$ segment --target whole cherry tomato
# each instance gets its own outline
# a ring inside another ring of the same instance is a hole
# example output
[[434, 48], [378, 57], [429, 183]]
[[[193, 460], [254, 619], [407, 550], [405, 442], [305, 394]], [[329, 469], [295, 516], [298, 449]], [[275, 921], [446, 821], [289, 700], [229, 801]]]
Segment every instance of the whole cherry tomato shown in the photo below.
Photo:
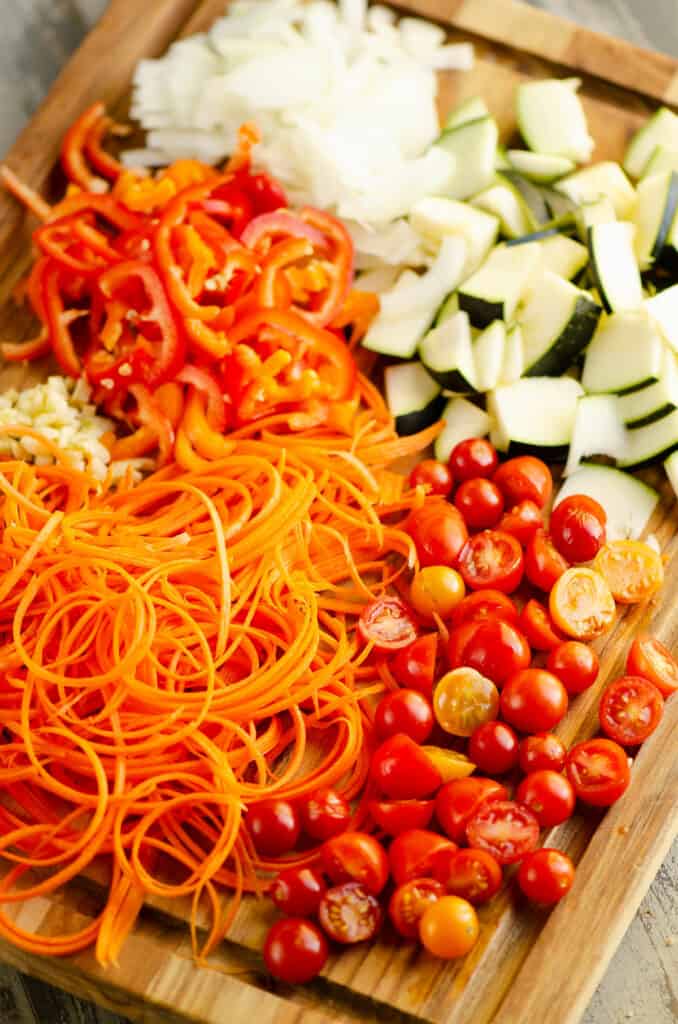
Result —
[[519, 741], [515, 732], [508, 724], [498, 721], [490, 721], [479, 726], [470, 737], [468, 749], [469, 756], [479, 770], [490, 775], [504, 774], [512, 770], [518, 762]]
[[388, 859], [382, 845], [372, 836], [363, 832], [345, 832], [326, 841], [323, 845], [321, 853], [323, 869], [334, 883], [339, 884], [349, 881], [360, 882], [370, 893], [379, 894], [387, 883], [389, 873]]
[[501, 491], [492, 481], [481, 477], [475, 477], [461, 483], [455, 494], [454, 503], [462, 515], [468, 527], [475, 529], [483, 529], [496, 526], [504, 512], [504, 499]]
[[556, 549], [547, 533], [542, 529], [538, 529], [533, 535], [526, 548], [525, 557], [525, 574], [528, 580], [537, 588], [549, 593], [557, 581], [568, 568], [568, 563]]
[[374, 937], [381, 927], [383, 916], [380, 905], [376, 897], [358, 882], [347, 882], [327, 890], [321, 901], [318, 914], [320, 924], [327, 935], [334, 941], [344, 945], [365, 941]]
[[434, 621], [435, 615], [446, 621], [465, 596], [465, 584], [460, 574], [454, 569], [448, 566], [426, 566], [414, 575], [410, 589], [410, 603], [420, 617], [428, 622]]
[[428, 877], [436, 877], [436, 865], [438, 860], [447, 853], [456, 849], [456, 845], [446, 838], [432, 831], [413, 829], [396, 836], [391, 844], [388, 855], [391, 873], [397, 886], [413, 879]]
[[549, 598], [549, 609], [554, 623], [568, 636], [578, 640], [588, 641], [600, 636], [613, 625], [616, 613], [615, 601], [604, 578], [597, 572], [584, 567], [573, 567], [561, 575], [554, 585]]
[[417, 639], [418, 629], [414, 615], [410, 608], [399, 598], [382, 596], [370, 602], [363, 610], [358, 622], [358, 632], [365, 643], [372, 643], [376, 651], [388, 653], [400, 650], [407, 647]]
[[567, 751], [565, 746], [558, 736], [552, 733], [538, 733], [527, 737], [521, 741], [519, 751], [519, 761], [520, 769], [526, 774], [537, 771], [549, 769], [559, 773], [564, 769]]
[[500, 687], [510, 675], [530, 664], [530, 650], [524, 635], [509, 623], [496, 619], [460, 627], [461, 630], [471, 627], [465, 643], [460, 651], [453, 646], [454, 632], [450, 638], [448, 648], [449, 662], [452, 669], [458, 667], [457, 661], [464, 665], [475, 669]]
[[464, 843], [466, 836], [466, 830], [468, 823], [482, 804], [487, 800], [505, 800], [507, 796], [506, 788], [494, 780], [474, 776], [469, 778], [452, 780], [441, 788], [436, 798], [435, 811], [437, 819], [445, 834], [456, 843]]
[[523, 547], [526, 547], [536, 531], [543, 527], [543, 517], [540, 507], [534, 502], [530, 500], [525, 500], [513, 506], [506, 511], [499, 523], [499, 530], [513, 535]]
[[449, 465], [454, 478], [458, 483], [476, 477], [483, 477], [488, 478], [493, 475], [498, 465], [498, 456], [496, 450], [488, 440], [480, 438], [471, 438], [459, 442], [452, 451], [449, 460]]
[[522, 456], [509, 460], [501, 465], [494, 474], [493, 479], [504, 495], [508, 506], [514, 506], [526, 500], [532, 501], [540, 508], [544, 508], [549, 502], [552, 492], [552, 478], [548, 466], [540, 460], [531, 456]]
[[457, 850], [446, 865], [444, 875], [439, 874], [439, 879], [447, 891], [468, 901], [476, 907], [488, 901], [500, 890], [502, 882], [502, 870], [495, 858], [485, 851], [478, 849], [466, 848]]
[[629, 653], [626, 665], [627, 674], [645, 678], [655, 686], [666, 699], [678, 690], [678, 661], [664, 644], [654, 638], [647, 636], [639, 636], [634, 640]]
[[549, 848], [542, 848], [529, 854], [523, 859], [518, 872], [518, 883], [525, 896], [533, 902], [547, 906], [556, 903], [568, 893], [574, 881], [575, 869], [571, 859], [561, 851]]
[[599, 662], [596, 652], [589, 645], [576, 641], [566, 641], [550, 652], [547, 662], [547, 669], [559, 678], [570, 696], [577, 695], [590, 687], [596, 681], [599, 670]]
[[587, 562], [592, 560], [605, 542], [607, 517], [605, 511], [597, 501], [585, 495], [572, 495], [559, 503], [552, 512], [550, 522], [550, 533], [556, 549], [571, 563]]
[[659, 690], [650, 682], [642, 677], [625, 676], [616, 680], [605, 689], [601, 698], [599, 708], [599, 718], [602, 731], [613, 740], [624, 746], [634, 746], [643, 743], [656, 729], [662, 717], [663, 711], [663, 697]]
[[432, 459], [424, 459], [410, 472], [409, 483], [412, 488], [422, 484], [430, 494], [446, 497], [450, 494], [453, 486], [453, 475], [448, 465]]
[[575, 795], [572, 785], [565, 776], [552, 770], [546, 769], [528, 774], [521, 782], [516, 792], [516, 800], [531, 809], [542, 828], [549, 828], [560, 824], [572, 816], [575, 805]]
[[378, 738], [384, 740], [398, 733], [404, 733], [417, 743], [422, 744], [428, 739], [432, 731], [434, 723], [433, 709], [429, 700], [416, 690], [401, 689], [385, 695], [378, 704], [374, 719], [374, 726]]
[[395, 836], [412, 829], [426, 829], [430, 823], [433, 815], [435, 804], [433, 800], [394, 800], [392, 801], [371, 801], [369, 805], [370, 814], [377, 826], [388, 835]]
[[265, 857], [276, 857], [289, 852], [295, 848], [300, 837], [301, 827], [298, 814], [293, 804], [286, 800], [277, 797], [250, 805], [245, 819], [253, 843], [258, 854]]
[[526, 603], [520, 615], [519, 624], [530, 645], [534, 650], [543, 651], [549, 651], [562, 644], [565, 638], [556, 629], [546, 608], [539, 602], [534, 599], [530, 599]]
[[466, 955], [476, 943], [479, 933], [479, 926], [475, 910], [468, 901], [453, 895], [446, 895], [428, 907], [421, 918], [419, 928], [420, 941], [428, 952], [439, 959], [454, 959]]
[[615, 600], [622, 604], [632, 604], [648, 600], [661, 587], [664, 577], [664, 569], [661, 555], [651, 546], [641, 541], [629, 540], [618, 540], [604, 545], [597, 554], [593, 567], [605, 580]]
[[309, 917], [316, 914], [322, 897], [327, 887], [323, 877], [316, 869], [309, 867], [289, 868], [279, 873], [272, 883], [269, 894], [273, 903], [280, 911], [289, 916], [302, 917]]
[[500, 705], [503, 718], [521, 732], [530, 733], [549, 731], [561, 721], [567, 711], [568, 705], [567, 692], [558, 678], [546, 670], [535, 668], [528, 668], [515, 673], [507, 681], [502, 691]]
[[483, 621], [477, 620], [469, 620], [456, 627], [453, 627], [448, 636], [447, 643], [447, 660], [449, 665], [452, 669], [460, 667], [465, 664], [465, 651], [471, 639], [480, 627]]
[[425, 910], [444, 895], [445, 891], [441, 883], [431, 878], [412, 879], [396, 888], [390, 900], [388, 908], [389, 916], [397, 932], [405, 938], [417, 938], [419, 933], [419, 922]]
[[511, 535], [495, 530], [484, 530], [468, 539], [460, 552], [458, 561], [460, 573], [468, 587], [473, 590], [492, 588], [511, 594], [519, 585], [523, 577], [524, 563], [522, 548], [517, 540]]
[[510, 800], [498, 801], [492, 800], [483, 802], [467, 825], [467, 839], [470, 846], [482, 849], [491, 854], [499, 864], [507, 864], [516, 862], [537, 846], [540, 831], [538, 820], [529, 808]]
[[453, 611], [451, 621], [453, 627], [461, 626], [466, 622], [498, 618], [517, 626], [518, 621], [518, 611], [511, 598], [497, 589], [480, 589], [466, 596]]
[[432, 694], [433, 684], [436, 672], [436, 665], [438, 653], [438, 633], [431, 633], [420, 637], [407, 647], [397, 653], [393, 659], [388, 663], [395, 680], [403, 687], [417, 691], [430, 698]]
[[302, 984], [317, 976], [324, 966], [328, 957], [328, 948], [326, 940], [319, 928], [312, 922], [304, 919], [291, 917], [282, 919], [273, 924], [266, 937], [263, 952], [264, 962], [270, 974], [277, 979], [289, 984]]
[[630, 783], [630, 769], [626, 753], [620, 745], [610, 739], [597, 737], [580, 743], [571, 748], [567, 755], [566, 766], [567, 775], [574, 788], [577, 797], [584, 802], [596, 806], [609, 806], [622, 796]]
[[469, 535], [462, 516], [457, 509], [442, 498], [432, 496], [421, 507], [410, 514], [405, 522], [404, 527], [414, 542], [421, 566], [443, 565], [455, 566], [459, 555]]
[[470, 736], [479, 725], [496, 717], [499, 706], [499, 693], [493, 682], [472, 668], [460, 667], [445, 674], [437, 683], [434, 690], [433, 707], [436, 720], [443, 730], [455, 736]]
[[378, 790], [386, 796], [395, 799], [421, 799], [429, 796], [438, 789], [442, 781], [440, 774], [424, 750], [405, 734], [396, 734], [382, 743], [374, 753], [371, 764], [370, 774]]
[[343, 796], [331, 788], [322, 788], [315, 791], [300, 804], [300, 811], [303, 828], [306, 834], [315, 840], [324, 841], [346, 830], [351, 818], [351, 810], [349, 804]]

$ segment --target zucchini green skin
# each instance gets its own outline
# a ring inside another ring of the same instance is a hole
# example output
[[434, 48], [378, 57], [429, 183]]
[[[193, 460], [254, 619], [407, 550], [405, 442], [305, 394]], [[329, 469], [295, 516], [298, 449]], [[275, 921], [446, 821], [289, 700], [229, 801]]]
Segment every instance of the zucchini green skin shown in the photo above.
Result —
[[550, 446], [542, 446], [525, 442], [520, 442], [511, 440], [509, 444], [508, 450], [501, 453], [509, 458], [521, 455], [533, 455], [548, 463], [562, 463], [566, 462], [568, 455], [569, 445]]
[[514, 247], [534, 241], [541, 241], [547, 238], [561, 234], [557, 227], [551, 227], [535, 231], [517, 238], [507, 239], [505, 243], [506, 247]]
[[667, 402], [666, 404], [643, 417], [625, 423], [628, 430], [632, 430], [649, 425], [663, 418], [676, 410], [677, 406], [671, 402]]
[[490, 302], [485, 299], [466, 293], [460, 290], [458, 294], [459, 300], [459, 309], [467, 313], [473, 326], [480, 328], [488, 328], [493, 321], [505, 319], [503, 302]]
[[602, 313], [602, 308], [585, 296], [580, 296], [577, 300], [570, 320], [556, 342], [533, 364], [524, 370], [524, 376], [558, 376], [570, 367], [588, 345], [595, 331]]
[[615, 311], [608, 300], [604, 286], [598, 272], [595, 249], [593, 242], [593, 230], [590, 226], [587, 231], [587, 244], [589, 249], [590, 257], [588, 267], [590, 278], [601, 299], [605, 312], [610, 314]]
[[431, 377], [435, 380], [446, 390], [455, 392], [457, 394], [473, 395], [479, 393], [474, 388], [459, 370], [455, 369], [447, 371], [438, 371], [433, 369], [422, 360], [422, 363]]
[[538, 187], [518, 172], [510, 170], [502, 172], [502, 176], [506, 179], [519, 191], [528, 207], [536, 224], [539, 225], [548, 223], [551, 218], [551, 212], [544, 196]]
[[446, 397], [441, 393], [422, 409], [418, 410], [396, 417], [395, 424], [398, 435], [403, 436], [414, 434], [426, 428], [437, 421], [441, 416], [447, 401]]
[[[662, 262], [664, 250], [668, 248], [667, 244], [671, 231], [678, 207], [678, 174], [674, 171], [671, 175], [668, 192], [662, 213], [662, 218], [655, 239], [651, 254], [651, 258], [655, 264]], [[672, 249], [673, 254], [676, 251]], [[671, 253], [668, 258], [671, 259]]]

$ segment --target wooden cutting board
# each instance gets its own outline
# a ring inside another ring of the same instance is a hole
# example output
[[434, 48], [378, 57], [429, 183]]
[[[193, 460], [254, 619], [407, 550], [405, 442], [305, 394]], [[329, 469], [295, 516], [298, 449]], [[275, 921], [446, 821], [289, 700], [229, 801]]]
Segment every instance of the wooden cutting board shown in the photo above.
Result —
[[[206, 968], [196, 969], [191, 960], [184, 905], [150, 905], [124, 949], [118, 969], [101, 970], [91, 952], [66, 960], [43, 960], [0, 942], [1, 960], [136, 1020], [172, 1022], [286, 1024], [338, 1021], [426, 1021], [443, 1024], [576, 1024], [678, 829], [678, 698], [668, 703], [663, 722], [636, 759], [630, 790], [607, 815], [579, 815], [554, 831], [547, 842], [567, 850], [580, 865], [570, 897], [549, 916], [518, 904], [509, 891], [481, 911], [482, 939], [466, 961], [445, 965], [387, 934], [377, 945], [355, 948], [330, 961], [322, 978], [300, 990], [273, 985], [263, 972], [258, 952], [272, 916], [268, 905], [246, 904], [228, 940]], [[400, 9], [439, 20], [455, 39], [470, 39], [476, 46], [477, 62], [473, 72], [442, 76], [441, 113], [466, 96], [482, 94], [500, 124], [504, 142], [514, 134], [513, 98], [516, 85], [525, 78], [579, 74], [584, 80], [583, 95], [598, 158], [619, 158], [629, 136], [659, 103], [678, 104], [678, 61], [581, 28], [511, 0], [411, 0]], [[83, 108], [98, 98], [124, 112], [131, 73], [139, 58], [160, 54], [176, 35], [205, 29], [223, 10], [225, 0], [144, 0], [141, 15], [139, 0], [112, 0], [109, 10], [66, 69], [6, 161], [29, 184], [50, 193], [61, 136]], [[678, 647], [678, 609], [672, 584], [678, 572], [678, 512], [667, 483], [661, 482], [662, 502], [651, 526], [669, 560], [665, 590], [660, 605], [630, 611], [600, 646], [603, 668], [599, 685], [576, 700], [559, 731], [568, 743], [596, 732], [598, 695], [605, 682], [621, 672], [630, 640], [639, 628], [648, 626], [671, 647]], [[11, 302], [11, 291], [29, 260], [31, 222], [10, 198], [0, 195], [0, 331], [5, 338], [24, 339], [32, 329]], [[47, 934], [79, 927], [98, 911], [97, 888], [89, 880], [52, 899], [36, 901], [15, 911], [19, 923]], [[27, 380], [32, 371], [16, 368], [0, 370], [0, 388]]]

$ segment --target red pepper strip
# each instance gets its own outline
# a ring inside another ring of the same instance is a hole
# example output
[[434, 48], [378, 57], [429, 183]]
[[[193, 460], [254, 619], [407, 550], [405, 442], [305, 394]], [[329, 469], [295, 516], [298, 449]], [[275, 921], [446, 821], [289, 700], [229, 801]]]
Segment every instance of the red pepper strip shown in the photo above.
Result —
[[111, 118], [105, 114], [93, 123], [85, 138], [84, 148], [86, 157], [99, 173], [112, 181], [116, 180], [125, 169], [122, 164], [110, 154], [104, 150], [102, 144], [106, 136], [114, 130], [118, 134], [127, 134], [127, 129], [115, 124]]
[[28, 361], [45, 356], [50, 352], [51, 348], [50, 338], [47, 329], [43, 328], [38, 336], [32, 340], [20, 343], [3, 342], [0, 346], [0, 351], [6, 361], [15, 362]]
[[192, 365], [185, 365], [176, 375], [174, 379], [181, 383], [191, 385], [207, 397], [207, 415], [209, 423], [216, 431], [223, 432], [226, 427], [227, 418], [224, 398], [219, 383], [213, 374], [203, 368]]
[[40, 220], [45, 221], [52, 215], [52, 207], [36, 192], [23, 182], [5, 165], [0, 165], [0, 180], [6, 189]]
[[140, 427], [132, 434], [116, 440], [111, 449], [111, 459], [114, 461], [138, 458], [147, 454], [158, 445], [158, 433], [150, 427], [145, 425]]
[[259, 248], [262, 241], [271, 241], [273, 236], [278, 235], [289, 236], [295, 238], [306, 238], [314, 247], [324, 248], [326, 243], [323, 233], [293, 214], [286, 210], [276, 210], [278, 211], [261, 214], [250, 221], [247, 227], [242, 233], [241, 240], [244, 245], [251, 249]]
[[272, 212], [282, 208], [286, 208], [290, 205], [283, 189], [279, 183], [264, 173], [251, 174], [249, 170], [237, 172], [236, 181], [249, 197], [257, 213], [262, 214]]
[[184, 321], [184, 326], [187, 335], [194, 348], [200, 353], [218, 360], [222, 359], [228, 354], [230, 347], [229, 340], [223, 329], [216, 330], [209, 326], [204, 321], [189, 318]]
[[216, 189], [213, 197], [206, 200], [204, 204], [204, 209], [206, 213], [217, 218], [222, 217], [227, 220], [229, 229], [235, 238], [240, 238], [242, 232], [252, 219], [253, 213], [252, 203], [243, 191], [235, 187], [232, 181], [227, 184]]
[[76, 218], [73, 222], [73, 230], [76, 236], [90, 249], [95, 253], [110, 263], [120, 262], [121, 258], [121, 253], [108, 242], [106, 235], [101, 232], [95, 227], [81, 218]]
[[352, 240], [343, 224], [336, 218], [313, 208], [308, 207], [300, 210], [300, 215], [303, 220], [322, 232], [332, 244], [333, 250], [330, 260], [331, 264], [327, 271], [331, 274], [331, 283], [318, 307], [312, 310], [298, 310], [308, 321], [324, 327], [336, 317], [347, 298], [353, 281], [354, 261], [354, 250]]
[[164, 414], [158, 404], [151, 395], [150, 391], [141, 384], [137, 383], [130, 386], [130, 392], [137, 401], [139, 419], [142, 426], [146, 426], [154, 432], [157, 439], [159, 454], [158, 465], [164, 465], [171, 459], [174, 445], [175, 435], [174, 430], [169, 420]]
[[91, 346], [84, 358], [85, 372], [87, 379], [102, 400], [116, 392], [127, 392], [131, 384], [145, 381], [152, 375], [149, 371], [153, 364], [153, 355], [138, 345], [130, 351], [124, 352], [116, 358], [100, 346]]
[[89, 107], [70, 127], [64, 138], [61, 153], [61, 163], [67, 177], [82, 188], [92, 192], [102, 192], [107, 190], [108, 186], [104, 180], [93, 175], [85, 156], [85, 149], [86, 141], [91, 131], [101, 120], [106, 118], [104, 103], [98, 102]]
[[108, 221], [121, 232], [130, 231], [148, 231], [148, 223], [147, 219], [129, 211], [123, 206], [111, 195], [89, 194], [80, 192], [67, 196], [58, 204], [54, 207], [52, 217], [59, 218], [88, 211], [95, 214]]
[[379, 297], [374, 293], [352, 289], [338, 314], [332, 320], [331, 327], [339, 329], [350, 327], [350, 343], [351, 347], [357, 344], [365, 335], [372, 321], [379, 311], [380, 305]]
[[275, 244], [268, 255], [262, 267], [261, 274], [257, 287], [257, 294], [260, 304], [266, 308], [279, 307], [279, 290], [277, 286], [281, 278], [281, 272], [288, 266], [313, 254], [313, 247], [307, 239], [301, 238], [289, 238]]
[[63, 371], [69, 376], [78, 377], [81, 372], [81, 365], [74, 346], [69, 327], [69, 323], [74, 319], [73, 312], [80, 316], [80, 311], [66, 310], [63, 304], [61, 282], [62, 269], [56, 261], [49, 260], [42, 277], [42, 299], [52, 350]]
[[[88, 276], [98, 273], [106, 264], [121, 259], [120, 254], [107, 244], [105, 237], [90, 225], [82, 222], [80, 215], [70, 215], [47, 223], [36, 230], [33, 235], [34, 242], [44, 254], [51, 257], [66, 269]], [[83, 251], [83, 241], [89, 250], [95, 244], [101, 259], [96, 260]]]

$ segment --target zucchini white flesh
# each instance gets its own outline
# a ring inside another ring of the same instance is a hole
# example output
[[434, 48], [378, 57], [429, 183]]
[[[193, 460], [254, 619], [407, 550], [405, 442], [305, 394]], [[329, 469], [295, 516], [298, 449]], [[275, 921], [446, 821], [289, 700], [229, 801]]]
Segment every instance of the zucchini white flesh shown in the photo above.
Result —
[[458, 294], [455, 292], [449, 295], [440, 307], [436, 315], [434, 322], [434, 326], [439, 326], [446, 320], [456, 314], [459, 310], [459, 305]]
[[618, 397], [613, 395], [584, 395], [578, 400], [574, 429], [564, 473], [565, 477], [576, 470], [584, 458], [592, 456], [606, 456], [617, 460], [623, 456], [627, 446], [626, 430], [621, 415]]
[[533, 278], [537, 275], [541, 265], [540, 246], [536, 243], [530, 243], [521, 247], [517, 255], [515, 248], [499, 246], [494, 249], [480, 269], [459, 287], [459, 306], [466, 311], [475, 327], [488, 327], [495, 320], [512, 321], [518, 304], [529, 289]]
[[635, 477], [612, 467], [584, 463], [570, 475], [560, 489], [554, 501], [554, 508], [567, 497], [578, 494], [586, 495], [600, 503], [607, 513], [606, 535], [609, 541], [628, 538], [637, 539], [642, 535], [659, 501], [658, 493]]
[[479, 96], [474, 96], [463, 101], [454, 108], [449, 115], [443, 126], [443, 134], [459, 127], [464, 124], [489, 117], [489, 110], [484, 100]]
[[640, 178], [649, 160], [658, 145], [678, 149], [678, 118], [673, 112], [663, 107], [658, 110], [634, 136], [628, 146], [623, 163], [624, 169], [631, 177]]
[[521, 133], [530, 149], [538, 153], [555, 155], [567, 158], [577, 163], [584, 163], [590, 160], [595, 144], [589, 133], [585, 114], [577, 92], [581, 83], [579, 79], [549, 79], [524, 83], [518, 88], [517, 103], [517, 118]]
[[531, 181], [542, 184], [547, 184], [553, 182], [574, 171], [576, 166], [575, 162], [563, 156], [537, 153], [526, 150], [508, 149], [507, 156], [510, 166]]
[[436, 145], [455, 158], [455, 170], [446, 188], [446, 193], [450, 198], [462, 200], [474, 195], [489, 186], [494, 179], [496, 151], [498, 139], [498, 129], [495, 121], [490, 116], [467, 122], [452, 130], [444, 132]]
[[519, 324], [516, 324], [506, 332], [506, 341], [503, 364], [499, 382], [501, 386], [511, 384], [520, 379], [524, 371], [524, 363], [522, 331]]
[[571, 378], [532, 377], [522, 379], [509, 386], [501, 387], [488, 394], [487, 405], [488, 411], [495, 421], [495, 428], [492, 435], [496, 444], [502, 451], [519, 450], [540, 452], [544, 456], [560, 457], [570, 443], [574, 427], [578, 399], [583, 393], [580, 383]]
[[507, 241], [507, 247], [518, 246], [533, 241], [540, 245], [542, 258], [542, 268], [570, 281], [579, 274], [589, 262], [588, 248], [580, 243], [562, 234], [556, 228], [552, 228]]
[[523, 198], [514, 187], [505, 182], [500, 179], [498, 183], [480, 193], [471, 200], [471, 205], [499, 218], [501, 234], [508, 238], [519, 238], [533, 231], [534, 227], [533, 218]]
[[678, 172], [678, 148], [669, 148], [660, 144], [655, 149], [652, 155], [646, 165], [642, 175], [642, 180], [656, 174], [673, 171]]
[[538, 230], [541, 226], [550, 222], [552, 218], [551, 213], [542, 191], [534, 184], [524, 176], [513, 170], [501, 172], [500, 180], [514, 189], [524, 202], [534, 230]]
[[567, 196], [560, 192], [555, 187], [545, 186], [541, 186], [540, 190], [547, 204], [551, 218], [552, 223], [563, 225], [569, 225], [573, 223], [575, 216], [579, 209], [579, 204], [575, 202]]
[[487, 392], [497, 387], [500, 381], [505, 356], [506, 342], [506, 327], [502, 320], [497, 320], [484, 330], [475, 340], [473, 344], [473, 352], [476, 386], [478, 391]]
[[678, 363], [672, 350], [665, 346], [659, 380], [655, 383], [622, 396], [618, 398], [619, 406], [624, 423], [631, 428], [644, 426], [670, 413], [678, 407]]
[[650, 424], [628, 431], [628, 441], [624, 455], [619, 461], [619, 466], [628, 468], [641, 466], [665, 457], [678, 448], [678, 409]]
[[676, 497], [678, 497], [678, 451], [671, 454], [664, 462], [664, 468], [669, 481]]
[[595, 225], [613, 223], [617, 219], [613, 205], [607, 197], [601, 197], [594, 201], [583, 204], [578, 210], [574, 219], [580, 239], [588, 244], [589, 228]]
[[678, 173], [666, 171], [646, 178], [639, 184], [637, 192], [638, 198], [634, 221], [636, 227], [635, 244], [636, 256], [641, 270], [646, 270], [661, 261], [663, 250], [668, 243], [678, 208]]
[[602, 319], [586, 353], [582, 375], [582, 385], [588, 393], [624, 393], [655, 383], [662, 372], [664, 344], [660, 333], [646, 310], [617, 313]]
[[445, 404], [440, 385], [431, 377], [419, 361], [389, 365], [384, 372], [384, 387], [387, 407], [394, 418], [398, 434], [405, 435], [415, 433], [436, 422]]
[[660, 327], [666, 340], [674, 351], [678, 354], [678, 285], [674, 285], [645, 300], [644, 308]]
[[506, 148], [502, 145], [498, 145], [497, 148], [495, 162], [495, 169], [499, 171], [512, 169], [512, 165], [508, 157]]
[[409, 219], [413, 228], [426, 239], [438, 244], [446, 237], [453, 235], [460, 235], [467, 242], [467, 256], [463, 271], [464, 276], [468, 276], [480, 266], [496, 242], [499, 230], [499, 222], [498, 218], [465, 203], [440, 197], [426, 197], [416, 202], [411, 211]]
[[425, 335], [419, 347], [419, 356], [428, 373], [444, 388], [450, 391], [465, 393], [479, 390], [476, 383], [475, 364], [470, 324], [467, 314], [463, 312], [457, 312]]
[[560, 180], [555, 187], [556, 191], [565, 195], [579, 205], [595, 202], [605, 196], [613, 205], [616, 218], [622, 220], [630, 220], [633, 216], [636, 200], [636, 194], [633, 186], [618, 163], [607, 161], [595, 164]]
[[530, 376], [558, 376], [571, 366], [578, 356], [589, 343], [595, 332], [602, 310], [586, 293], [550, 271], [546, 271], [536, 280], [532, 294], [519, 317], [523, 340], [524, 374]]
[[447, 463], [453, 448], [460, 442], [469, 438], [484, 437], [489, 433], [492, 423], [490, 416], [482, 409], [463, 398], [455, 397], [450, 400], [443, 410], [440, 418], [444, 420], [444, 426], [434, 443], [434, 457], [439, 461]]
[[591, 269], [595, 283], [606, 311], [611, 312], [636, 309], [642, 305], [643, 299], [642, 283], [634, 249], [634, 226], [626, 222], [613, 222], [615, 223], [593, 225], [589, 230], [589, 246]]

